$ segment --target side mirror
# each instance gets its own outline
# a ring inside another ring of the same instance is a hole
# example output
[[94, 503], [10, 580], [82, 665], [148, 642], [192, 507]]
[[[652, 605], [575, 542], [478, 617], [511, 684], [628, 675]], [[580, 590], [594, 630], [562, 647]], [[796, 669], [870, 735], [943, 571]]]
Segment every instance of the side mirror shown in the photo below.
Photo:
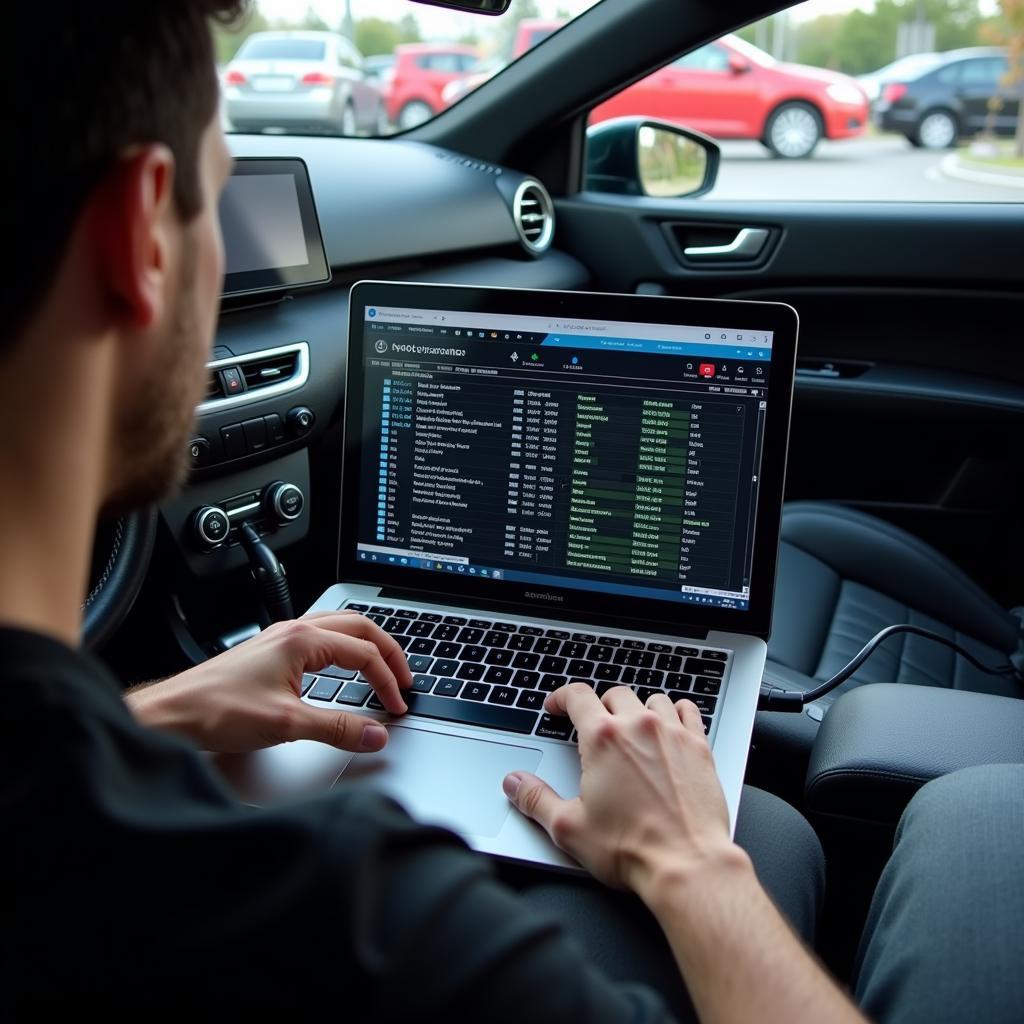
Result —
[[728, 61], [728, 67], [730, 72], [737, 75], [746, 73], [751, 70], [751, 64], [748, 59], [738, 54], [730, 54]]
[[720, 149], [713, 140], [696, 131], [640, 117], [625, 117], [602, 122], [589, 128], [587, 134], [585, 188], [591, 191], [662, 198], [696, 197], [710, 191], [716, 180], [720, 156]]

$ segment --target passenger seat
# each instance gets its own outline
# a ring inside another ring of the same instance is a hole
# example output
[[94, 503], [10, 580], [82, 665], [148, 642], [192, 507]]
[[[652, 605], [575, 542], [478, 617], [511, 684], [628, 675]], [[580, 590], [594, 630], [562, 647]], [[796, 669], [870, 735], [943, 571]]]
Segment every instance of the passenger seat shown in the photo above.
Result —
[[[882, 628], [899, 622], [920, 625], [956, 641], [984, 664], [1007, 664], [1008, 655], [1018, 650], [1024, 633], [1024, 608], [1007, 612], [946, 557], [909, 533], [875, 517], [838, 505], [815, 502], [786, 504], [782, 521], [780, 558], [765, 681], [787, 689], [806, 691], [835, 674]], [[947, 647], [918, 636], [903, 634], [888, 639], [849, 680], [811, 707], [811, 714], [759, 713], [754, 738], [809, 750], [821, 716], [840, 693], [865, 683], [892, 682], [952, 688], [1017, 697], [1024, 696], [1024, 688], [1013, 679], [985, 674]]]

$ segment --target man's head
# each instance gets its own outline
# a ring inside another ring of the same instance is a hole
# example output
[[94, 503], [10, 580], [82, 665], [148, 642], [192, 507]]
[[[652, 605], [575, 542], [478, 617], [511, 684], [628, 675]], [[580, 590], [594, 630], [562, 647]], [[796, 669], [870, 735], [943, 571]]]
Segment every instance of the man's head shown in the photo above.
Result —
[[45, 23], [31, 5], [15, 4], [5, 19], [6, 50], [2, 75], [8, 100], [5, 129], [17, 152], [8, 151], [0, 209], [0, 228], [9, 254], [0, 301], [0, 371], [44, 322], [49, 332], [75, 334], [84, 325], [110, 350], [111, 442], [105, 457], [103, 501], [118, 508], [154, 500], [176, 484], [184, 471], [187, 434], [204, 385], [203, 369], [212, 340], [224, 266], [216, 204], [230, 165], [218, 118], [218, 91], [209, 21], [236, 17], [244, 4], [235, 0], [162, 0], [158, 3], [50, 1]]

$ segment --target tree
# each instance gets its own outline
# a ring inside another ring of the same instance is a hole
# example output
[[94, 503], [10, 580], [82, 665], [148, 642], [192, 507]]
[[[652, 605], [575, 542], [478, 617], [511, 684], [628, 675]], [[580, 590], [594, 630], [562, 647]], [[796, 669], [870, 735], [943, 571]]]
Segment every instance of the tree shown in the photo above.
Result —
[[358, 20], [355, 25], [354, 42], [358, 50], [365, 56], [392, 53], [395, 47], [400, 41], [398, 31], [394, 24], [379, 18], [372, 17]]
[[297, 27], [301, 29], [315, 31], [329, 31], [329, 27], [317, 13], [312, 6], [307, 6], [305, 14]]
[[230, 61], [246, 38], [257, 32], [268, 30], [271, 26], [267, 19], [252, 6], [250, 14], [239, 22], [227, 26], [216, 20], [212, 23], [216, 57], [219, 64], [226, 64]]
[[406, 13], [399, 21], [397, 25], [398, 36], [400, 43], [413, 43], [422, 41], [422, 37], [416, 17], [411, 13]]
[[[851, 74], [859, 74], [874, 70], [901, 56], [896, 50], [901, 25], [921, 18], [934, 28], [935, 49], [940, 51], [979, 44], [982, 38], [982, 28], [986, 20], [980, 13], [978, 0], [879, 0], [870, 12], [855, 9], [846, 14], [822, 16], [800, 24], [796, 31], [795, 57], [798, 62], [839, 70]], [[755, 35], [752, 25], [744, 37], [753, 40]]]
[[[1017, 94], [1017, 121], [1015, 134], [1014, 155], [1019, 158], [1024, 158], [1024, 0], [999, 0], [1000, 12], [994, 23], [988, 26], [985, 34], [989, 42], [1007, 46], [1008, 70], [1000, 83]], [[996, 102], [1001, 106], [1003, 101], [999, 98]]]

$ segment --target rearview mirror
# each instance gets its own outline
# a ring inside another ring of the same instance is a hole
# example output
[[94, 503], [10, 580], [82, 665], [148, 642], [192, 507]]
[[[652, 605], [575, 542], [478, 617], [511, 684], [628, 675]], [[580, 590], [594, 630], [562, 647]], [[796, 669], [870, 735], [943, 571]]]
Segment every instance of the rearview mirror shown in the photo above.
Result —
[[751, 66], [750, 61], [746, 58], [738, 54], [730, 54], [728, 61], [728, 69], [734, 74], [741, 74], [751, 71]]
[[477, 14], [492, 15], [499, 15], [505, 13], [510, 6], [511, 0], [414, 0], [414, 2]]
[[588, 128], [585, 187], [590, 191], [667, 198], [697, 197], [709, 191], [715, 183], [720, 157], [719, 148], [713, 140], [695, 131], [644, 118], [626, 117], [603, 122]]

